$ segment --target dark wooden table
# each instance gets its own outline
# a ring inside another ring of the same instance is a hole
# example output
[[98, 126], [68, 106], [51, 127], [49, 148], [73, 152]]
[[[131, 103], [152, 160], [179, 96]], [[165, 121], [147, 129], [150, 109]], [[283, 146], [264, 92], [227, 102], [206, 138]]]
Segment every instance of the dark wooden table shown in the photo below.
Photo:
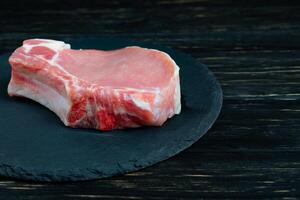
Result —
[[86, 35], [99, 36], [125, 36], [135, 39], [160, 43], [193, 55], [199, 61], [209, 66], [221, 83], [224, 93], [224, 105], [221, 115], [211, 130], [199, 141], [190, 148], [169, 160], [143, 170], [123, 176], [96, 181], [79, 183], [49, 184], [22, 182], [0, 177], [0, 199], [37, 199], [41, 200], [62, 198], [67, 199], [93, 199], [99, 197], [106, 199], [172, 199], [231, 198], [245, 199], [273, 198], [296, 199], [300, 194], [300, 1], [273, 1], [267, 4], [257, 0], [246, 3], [220, 0], [163, 0], [158, 2], [124, 1], [104, 1], [88, 0], [57, 2], [49, 0], [35, 2], [26, 0], [21, 3], [5, 0], [0, 2], [0, 53], [10, 51], [17, 47], [23, 39], [36, 37], [51, 38], [57, 36], [67, 38]]

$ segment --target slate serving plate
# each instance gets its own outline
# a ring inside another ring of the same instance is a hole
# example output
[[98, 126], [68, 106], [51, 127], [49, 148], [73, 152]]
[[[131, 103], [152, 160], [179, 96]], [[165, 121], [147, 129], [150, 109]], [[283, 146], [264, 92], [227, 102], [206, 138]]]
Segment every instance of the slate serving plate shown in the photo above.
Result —
[[7, 61], [10, 54], [0, 55], [0, 175], [20, 179], [39, 181], [73, 181], [97, 179], [122, 174], [144, 168], [169, 158], [187, 148], [205, 134], [215, 121], [221, 109], [222, 103], [222, 91], [219, 84], [211, 72], [203, 64], [199, 63], [189, 55], [165, 47], [144, 42], [139, 42], [121, 38], [79, 38], [66, 41], [75, 49], [84, 48], [104, 49], [108, 50], [135, 45], [162, 50], [168, 53], [180, 67], [180, 72], [182, 96], [182, 113], [169, 120], [161, 127], [145, 127], [134, 129], [117, 130], [106, 132], [84, 129], [73, 129], [64, 126], [57, 116], [46, 108], [30, 100], [23, 98], [10, 98], [7, 94], [7, 87], [10, 77], [10, 67]]

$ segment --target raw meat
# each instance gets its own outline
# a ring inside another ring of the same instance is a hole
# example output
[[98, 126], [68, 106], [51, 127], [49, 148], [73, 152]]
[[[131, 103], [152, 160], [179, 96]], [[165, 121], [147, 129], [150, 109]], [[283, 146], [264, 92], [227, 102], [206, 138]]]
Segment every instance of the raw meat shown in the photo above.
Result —
[[23, 46], [15, 50], [9, 60], [12, 67], [12, 74], [7, 93], [11, 96], [21, 96], [29, 98], [45, 106], [57, 114], [66, 126], [89, 128], [94, 128], [102, 130], [149, 125], [160, 126], [169, 118], [180, 113], [181, 108], [180, 97], [179, 68], [169, 55], [161, 51], [134, 46], [121, 49], [108, 51], [94, 50], [70, 50], [70, 45], [60, 41], [41, 39], [31, 39], [23, 41]]

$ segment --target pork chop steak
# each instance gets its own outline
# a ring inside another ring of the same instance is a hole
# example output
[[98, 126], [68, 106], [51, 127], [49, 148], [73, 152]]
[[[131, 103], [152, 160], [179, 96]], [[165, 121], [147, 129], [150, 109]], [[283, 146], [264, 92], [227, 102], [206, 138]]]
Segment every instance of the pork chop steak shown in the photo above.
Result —
[[180, 97], [179, 68], [169, 55], [161, 51], [134, 46], [121, 49], [108, 51], [96, 50], [72, 50], [69, 44], [60, 41], [41, 39], [32, 39], [24, 41], [22, 46], [15, 50], [9, 59], [12, 69], [11, 79], [8, 88], [8, 95], [13, 96], [21, 96], [29, 98], [45, 106], [57, 114], [66, 126], [76, 127], [91, 128], [106, 130], [147, 125], [161, 126], [169, 118], [180, 113], [181, 108]]

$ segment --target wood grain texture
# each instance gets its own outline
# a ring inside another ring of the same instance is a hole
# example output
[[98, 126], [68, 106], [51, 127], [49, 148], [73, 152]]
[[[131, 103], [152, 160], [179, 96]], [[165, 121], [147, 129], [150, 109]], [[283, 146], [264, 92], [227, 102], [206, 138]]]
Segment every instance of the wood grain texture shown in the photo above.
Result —
[[84, 0], [68, 1], [64, 4], [52, 0], [33, 2], [33, 0], [26, 0], [21, 3], [6, 1], [0, 1], [0, 53], [13, 50], [23, 39], [35, 37], [53, 38], [58, 37], [67, 38], [86, 35], [97, 36], [125, 36], [135, 39], [160, 43], [183, 51], [192, 55], [202, 63], [207, 64], [221, 82], [224, 94], [224, 106], [218, 121], [204, 138], [182, 153], [167, 161], [141, 171], [124, 176], [91, 182], [60, 184], [45, 184], [22, 182], [0, 177], [0, 199], [51, 199], [55, 198], [70, 199], [92, 199], [96, 198], [111, 199], [239, 199], [297, 199], [300, 195], [300, 122], [300, 11], [300, 1], [274, 1], [267, 3], [263, 1], [237, 2], [229, 0], [166, 0], [154, 2], [108, 1]]

